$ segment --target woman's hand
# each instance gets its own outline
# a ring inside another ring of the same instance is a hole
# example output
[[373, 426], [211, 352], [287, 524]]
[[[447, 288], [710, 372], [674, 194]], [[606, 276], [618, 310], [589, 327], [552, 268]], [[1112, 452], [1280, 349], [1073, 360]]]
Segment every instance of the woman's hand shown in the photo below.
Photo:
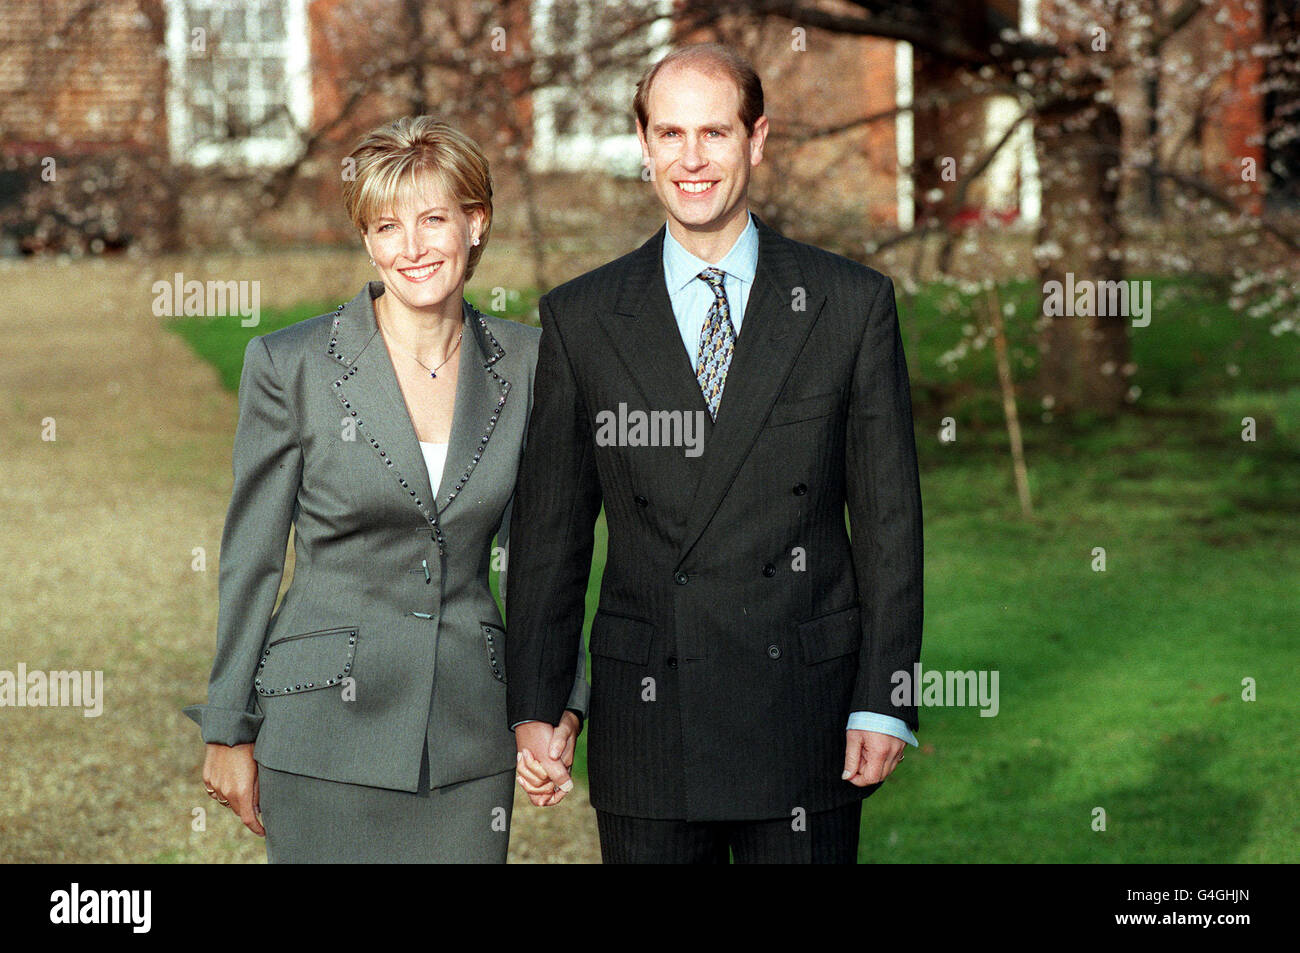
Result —
[[206, 745], [206, 754], [203, 772], [204, 785], [210, 797], [231, 809], [252, 832], [259, 836], [265, 836], [265, 830], [259, 819], [259, 789], [256, 763], [253, 757], [253, 743], [231, 746], [210, 743]]
[[[538, 722], [517, 726], [516, 733], [518, 747], [517, 779], [535, 806], [552, 806], [559, 803], [574, 786], [568, 774], [573, 762], [577, 736], [581, 730], [581, 723], [574, 713], [567, 711], [562, 716], [560, 724], [554, 727]], [[533, 755], [533, 748], [546, 732], [538, 729], [551, 729], [545, 755], [552, 764], [559, 761], [564, 770], [550, 770]], [[563, 782], [557, 787], [556, 778]]]

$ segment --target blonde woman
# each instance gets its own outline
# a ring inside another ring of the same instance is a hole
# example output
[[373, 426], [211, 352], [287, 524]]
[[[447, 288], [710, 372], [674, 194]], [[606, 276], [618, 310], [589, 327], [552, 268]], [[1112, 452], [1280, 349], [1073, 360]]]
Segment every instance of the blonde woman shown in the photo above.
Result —
[[[512, 496], [530, 410], [539, 331], [480, 313], [462, 295], [488, 242], [493, 212], [489, 165], [474, 141], [442, 122], [421, 116], [402, 119], [369, 132], [351, 154], [355, 177], [344, 182], [344, 201], [378, 275], [335, 312], [251, 340], [245, 353], [233, 456], [234, 486], [221, 546], [217, 647], [206, 704], [187, 708], [208, 743], [203, 775], [208, 794], [265, 837], [271, 862], [505, 862], [517, 753], [506, 715], [505, 627], [488, 585], [494, 544], [507, 547]], [[588, 695], [583, 664], [578, 665], [555, 749], [568, 767]], [[281, 605], [274, 610], [290, 527], [295, 529], [295, 569]]]

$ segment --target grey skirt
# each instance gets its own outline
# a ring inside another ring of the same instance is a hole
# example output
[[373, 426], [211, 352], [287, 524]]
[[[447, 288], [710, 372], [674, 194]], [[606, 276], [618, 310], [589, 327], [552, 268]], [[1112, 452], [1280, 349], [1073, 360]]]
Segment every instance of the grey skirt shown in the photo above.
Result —
[[411, 792], [344, 783], [278, 771], [258, 765], [261, 818], [266, 831], [267, 858], [269, 863], [506, 863], [515, 778], [514, 770], [436, 788], [429, 789], [427, 764], [422, 765], [418, 791]]

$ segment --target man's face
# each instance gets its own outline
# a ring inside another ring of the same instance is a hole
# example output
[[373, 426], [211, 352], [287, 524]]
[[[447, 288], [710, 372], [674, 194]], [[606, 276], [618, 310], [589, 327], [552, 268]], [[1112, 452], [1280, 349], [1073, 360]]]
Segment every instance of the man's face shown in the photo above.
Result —
[[648, 129], [637, 125], [644, 159], [650, 167], [656, 191], [669, 216], [686, 229], [703, 232], [722, 231], [747, 210], [747, 191], [752, 167], [759, 165], [767, 132], [767, 117], [757, 119], [752, 136], [747, 134], [740, 117], [741, 92], [729, 78], [686, 64], [666, 67], [653, 80], [647, 104]]

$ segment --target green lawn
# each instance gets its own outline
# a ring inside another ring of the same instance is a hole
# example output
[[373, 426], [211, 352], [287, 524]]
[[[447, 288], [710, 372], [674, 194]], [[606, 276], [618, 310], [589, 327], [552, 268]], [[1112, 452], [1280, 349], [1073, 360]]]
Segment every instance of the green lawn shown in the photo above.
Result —
[[[931, 285], [898, 301], [915, 397], [926, 533], [925, 669], [998, 671], [1000, 711], [983, 719], [976, 708], [923, 708], [919, 740], [899, 773], [865, 804], [861, 859], [868, 862], [1295, 862], [1300, 854], [1296, 745], [1297, 701], [1296, 592], [1300, 577], [1300, 343], [1295, 335], [1272, 336], [1265, 322], [1236, 316], [1226, 307], [1226, 285], [1216, 278], [1154, 279], [1156, 304], [1151, 326], [1131, 331], [1141, 397], [1119, 422], [1044, 420], [1038, 407], [1021, 402], [1036, 520], [1018, 517], [990, 348], [974, 351], [952, 371], [938, 364], [972, 322], [969, 295]], [[247, 337], [336, 307], [336, 301], [265, 315], [261, 328], [243, 329], [233, 322], [185, 319], [174, 325], [234, 388]], [[1037, 285], [1021, 281], [1001, 288], [1018, 380], [1030, 380], [1036, 364], [1030, 326], [1038, 308]], [[602, 522], [588, 601], [588, 622], [594, 610], [605, 542]], [[956, 444], [939, 443], [939, 418], [951, 415], [959, 421]], [[510, 310], [519, 317], [533, 313], [536, 295], [524, 292]], [[1258, 441], [1240, 440], [1243, 416], [1258, 420]], [[1257, 701], [1242, 700], [1242, 679], [1255, 680]], [[1092, 570], [1095, 547], [1105, 548], [1106, 570]], [[1106, 830], [1092, 830], [1097, 808], [1105, 811]]]

